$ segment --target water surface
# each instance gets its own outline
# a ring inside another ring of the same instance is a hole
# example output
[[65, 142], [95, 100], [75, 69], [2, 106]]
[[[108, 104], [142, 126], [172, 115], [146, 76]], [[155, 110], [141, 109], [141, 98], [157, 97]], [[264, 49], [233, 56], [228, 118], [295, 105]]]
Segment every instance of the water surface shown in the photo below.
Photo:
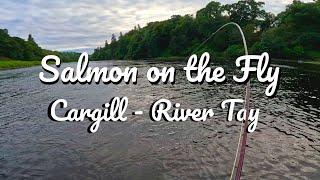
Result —
[[[243, 98], [244, 86], [234, 83], [231, 76], [235, 73], [233, 64], [221, 64], [226, 70], [228, 75], [226, 83], [221, 85], [214, 84], [192, 85], [186, 79], [182, 69], [186, 62], [130, 61], [102, 61], [100, 62], [90, 62], [91, 66], [109, 67], [116, 66], [124, 67], [129, 66], [135, 66], [139, 68], [138, 84], [134, 85], [130, 84], [108, 85], [103, 84], [79, 85], [65, 85], [60, 82], [53, 85], [45, 85], [40, 82], [38, 76], [42, 68], [38, 67], [4, 71], [0, 71], [0, 179], [7, 178], [14, 179], [21, 178], [32, 179], [36, 178], [65, 179], [81, 178], [88, 179], [227, 179], [230, 174], [236, 149], [240, 127], [240, 123], [235, 121], [226, 122], [227, 110], [222, 111], [218, 104], [223, 100], [233, 98]], [[252, 108], [260, 108], [259, 122], [256, 132], [249, 134], [247, 150], [243, 172], [243, 179], [320, 179], [320, 100], [320, 73], [305, 71], [293, 66], [282, 66], [280, 87], [277, 94], [274, 98], [268, 98], [263, 94], [267, 85], [253, 80], [252, 85]], [[50, 103], [57, 99], [64, 98], [68, 101], [68, 105], [73, 108], [98, 108], [115, 96], [126, 96], [130, 99], [127, 111], [128, 122], [102, 122], [97, 133], [91, 134], [87, 133], [88, 121], [80, 122], [55, 122], [48, 119], [47, 110]], [[189, 121], [171, 123], [163, 121], [157, 122], [151, 122], [148, 113], [151, 104], [161, 98], [167, 98], [174, 103], [179, 102], [183, 108], [214, 108], [215, 116], [202, 123]], [[152, 66], [160, 67], [167, 66], [174, 66], [177, 70], [176, 81], [175, 85], [167, 84], [151, 85], [146, 78], [146, 70]], [[143, 115], [134, 115], [130, 114], [138, 109], [144, 111]]]

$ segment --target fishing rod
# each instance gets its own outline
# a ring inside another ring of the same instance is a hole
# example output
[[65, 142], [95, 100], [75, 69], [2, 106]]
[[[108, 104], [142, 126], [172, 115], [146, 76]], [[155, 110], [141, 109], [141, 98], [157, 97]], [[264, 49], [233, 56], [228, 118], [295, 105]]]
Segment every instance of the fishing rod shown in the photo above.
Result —
[[[248, 121], [250, 100], [251, 89], [250, 84], [250, 78], [246, 84], [245, 91], [245, 102], [244, 107], [246, 111], [245, 119], [242, 123], [239, 136], [237, 148], [230, 178], [230, 180], [232, 180], [237, 161], [238, 157], [238, 153], [239, 155], [239, 160], [238, 161], [236, 174], [235, 178], [236, 180], [240, 180], [243, 165], [244, 161], [245, 151], [247, 139], [247, 131], [244, 129], [247, 129], [248, 125]], [[244, 51], [245, 55], [248, 55], [248, 50], [245, 36], [241, 28], [237, 23], [231, 22], [225, 24], [218, 29], [210, 35], [207, 39], [202, 42], [194, 52], [195, 52], [200, 49], [200, 47], [204, 45], [206, 43], [218, 32], [227, 26], [232, 25], [236, 26], [239, 31], [241, 35], [244, 48]], [[240, 154], [239, 154], [239, 150], [240, 150]], [[241, 148], [240, 146], [241, 143]]]

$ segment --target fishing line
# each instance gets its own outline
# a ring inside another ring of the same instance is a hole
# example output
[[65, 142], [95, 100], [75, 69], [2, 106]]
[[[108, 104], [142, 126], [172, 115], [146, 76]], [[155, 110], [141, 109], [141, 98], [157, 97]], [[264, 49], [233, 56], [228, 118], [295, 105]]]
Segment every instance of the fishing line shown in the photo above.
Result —
[[[246, 114], [245, 121], [242, 121], [242, 123], [239, 136], [237, 148], [233, 165], [230, 177], [230, 180], [232, 179], [236, 165], [240, 148], [240, 143], [241, 145], [241, 149], [238, 164], [235, 180], [240, 180], [242, 168], [244, 160], [245, 150], [246, 145], [247, 133], [247, 132], [243, 130], [248, 126], [248, 117], [249, 113], [247, 113]], [[230, 22], [225, 24], [218, 29], [214, 32], [205, 40], [199, 45], [197, 49], [192, 52], [195, 52], [200, 49], [201, 45], [202, 46], [210, 40], [217, 33], [224, 28], [229, 25], [233, 25], [236, 26], [240, 33], [242, 38], [245, 54], [246, 55], [248, 55], [248, 50], [246, 40], [243, 32], [241, 28], [238, 24], [233, 22]], [[244, 108], [245, 106], [246, 112], [248, 112], [249, 107], [250, 95], [250, 79], [246, 84], [245, 103]], [[241, 142], [241, 134], [242, 136], [242, 145]]]

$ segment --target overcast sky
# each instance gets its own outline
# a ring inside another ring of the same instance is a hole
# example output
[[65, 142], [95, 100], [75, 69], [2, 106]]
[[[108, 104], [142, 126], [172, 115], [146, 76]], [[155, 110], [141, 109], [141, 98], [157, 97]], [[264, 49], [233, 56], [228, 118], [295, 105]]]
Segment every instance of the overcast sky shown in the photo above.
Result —
[[[81, 50], [92, 49], [98, 46], [102, 46], [105, 40], [110, 38], [112, 33], [126, 32], [131, 29], [136, 25], [144, 26], [148, 22], [163, 20], [170, 18], [173, 15], [178, 15], [193, 14], [198, 10], [204, 7], [211, 0], [115, 0], [1, 0], [0, 11], [0, 28], [4, 28], [8, 29], [10, 35], [25, 38], [30, 32], [38, 44], [44, 48], [54, 50]], [[278, 13], [285, 9], [286, 5], [292, 2], [292, 0], [265, 0], [265, 9], [274, 13]], [[223, 4], [237, 2], [234, 0], [217, 0]]]

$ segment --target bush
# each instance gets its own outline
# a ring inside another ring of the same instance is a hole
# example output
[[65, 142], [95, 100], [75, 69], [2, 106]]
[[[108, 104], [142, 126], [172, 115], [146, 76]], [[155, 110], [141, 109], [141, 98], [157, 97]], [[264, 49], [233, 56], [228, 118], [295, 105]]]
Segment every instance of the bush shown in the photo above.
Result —
[[245, 54], [243, 45], [232, 45], [230, 46], [229, 46], [225, 52], [225, 54], [227, 57], [234, 58], [241, 56]]

